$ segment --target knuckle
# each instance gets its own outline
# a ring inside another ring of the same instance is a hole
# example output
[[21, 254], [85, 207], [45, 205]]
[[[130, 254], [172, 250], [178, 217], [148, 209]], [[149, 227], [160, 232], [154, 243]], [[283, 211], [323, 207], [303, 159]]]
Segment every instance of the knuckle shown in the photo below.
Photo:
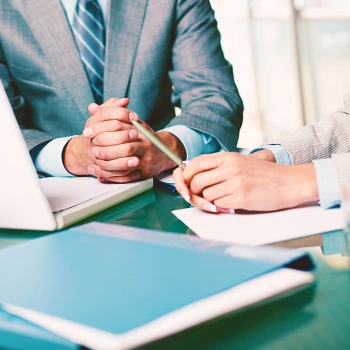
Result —
[[229, 167], [228, 166], [227, 172], [232, 175], [230, 176], [238, 177], [240, 175], [241, 171], [239, 167], [232, 165]]
[[100, 134], [99, 134], [93, 138], [93, 144], [98, 146], [102, 146], [103, 144], [103, 136]]
[[125, 154], [128, 158], [129, 157], [133, 155], [133, 150], [134, 152], [132, 144], [125, 144]]
[[[237, 176], [235, 179], [234, 183], [236, 188], [240, 190], [239, 191], [238, 193], [245, 193], [247, 189], [246, 183], [243, 177]], [[233, 188], [233, 186], [230, 187]], [[234, 190], [230, 191], [233, 192], [233, 191]]]
[[120, 175], [119, 173], [123, 171], [125, 169], [121, 166], [121, 162], [117, 159], [116, 159], [109, 161], [110, 166], [114, 171], [118, 171], [118, 177]]
[[98, 151], [99, 159], [103, 161], [104, 160], [109, 160], [109, 155], [107, 151], [102, 147], [103, 148], [99, 148]]
[[120, 144], [124, 144], [128, 143], [130, 138], [129, 139], [128, 132], [122, 132], [121, 134], [120, 132], [119, 138], [119, 142]]
[[107, 170], [107, 165], [106, 161], [102, 160], [98, 160], [97, 162], [97, 166], [98, 165], [100, 169], [105, 170]]
[[195, 176], [192, 180], [190, 185], [191, 189], [192, 192], [196, 194], [200, 192], [200, 181], [199, 181], [197, 176]]
[[229, 154], [229, 157], [233, 159], [233, 160], [237, 160], [239, 158], [239, 154], [235, 152], [233, 152]]
[[[196, 168], [197, 168], [199, 164], [200, 164], [202, 160], [202, 156], [198, 156], [200, 157], [197, 157], [193, 159], [192, 159], [190, 163], [191, 167]], [[187, 170], [187, 167], [186, 168]]]
[[95, 135], [100, 133], [101, 129], [99, 124], [97, 123], [98, 124], [93, 124], [91, 127], [93, 131], [93, 132]]
[[101, 116], [102, 120], [107, 120], [108, 118], [108, 108], [106, 107], [102, 107], [101, 110]]
[[91, 121], [92, 117], [91, 117], [88, 119], [87, 120], [84, 127], [85, 128], [89, 127], [92, 123]]
[[202, 192], [202, 195], [206, 200], [211, 201], [213, 199], [211, 195], [211, 191], [207, 188], [208, 189], [204, 189]]
[[95, 167], [95, 171], [96, 177], [103, 177], [103, 172], [101, 168], [99, 167]]
[[97, 118], [94, 116], [92, 116], [87, 120], [86, 125], [87, 126], [92, 126], [97, 123]]
[[111, 122], [112, 130], [115, 131], [119, 131], [121, 129], [121, 125], [120, 121], [116, 120], [112, 120]]
[[125, 120], [129, 120], [129, 117], [130, 111], [124, 108], [120, 107], [121, 113], [121, 117]]

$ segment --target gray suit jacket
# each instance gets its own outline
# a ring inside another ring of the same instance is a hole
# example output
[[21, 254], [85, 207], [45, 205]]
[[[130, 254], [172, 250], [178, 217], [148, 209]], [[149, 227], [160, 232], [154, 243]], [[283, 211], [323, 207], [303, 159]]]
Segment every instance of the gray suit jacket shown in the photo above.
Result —
[[[129, 97], [131, 101], [129, 108], [156, 130], [169, 125], [184, 125], [214, 136], [225, 150], [235, 150], [242, 119], [242, 102], [234, 82], [231, 67], [224, 58], [220, 45], [220, 38], [209, 0], [110, 0], [108, 12], [107, 42], [104, 89], [104, 100], [114, 97]], [[0, 77], [4, 83], [30, 149], [41, 143], [56, 137], [81, 134], [89, 114], [86, 107], [93, 101], [93, 95], [60, 0], [9, 0], [0, 2]], [[182, 108], [182, 114], [174, 119], [174, 104]]]
[[335, 162], [340, 186], [344, 191], [344, 185], [345, 181], [350, 181], [350, 93], [344, 97], [344, 106], [318, 123], [308, 125], [300, 129], [293, 132], [287, 136], [275, 142], [284, 146], [290, 154], [293, 164], [308, 163], [316, 159], [333, 158]]

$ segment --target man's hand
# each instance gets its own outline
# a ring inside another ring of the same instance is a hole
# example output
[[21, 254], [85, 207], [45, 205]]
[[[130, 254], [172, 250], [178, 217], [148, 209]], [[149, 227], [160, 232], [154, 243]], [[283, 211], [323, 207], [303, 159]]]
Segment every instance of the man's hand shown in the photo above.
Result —
[[184, 171], [178, 168], [173, 172], [177, 189], [184, 199], [203, 210], [214, 212], [220, 211], [227, 212], [233, 209], [241, 209], [257, 211], [271, 211], [286, 208], [293, 207], [302, 203], [318, 200], [318, 192], [316, 174], [313, 164], [296, 165], [292, 166], [275, 164], [271, 162], [264, 161], [251, 156], [246, 156], [235, 153], [219, 153], [215, 154], [199, 156], [191, 161]]
[[[74, 175], [89, 175], [88, 166], [93, 163], [96, 163], [96, 158], [93, 156], [92, 151], [93, 145], [91, 139], [85, 138], [83, 134], [72, 138], [67, 144], [64, 150], [63, 155], [63, 163], [68, 172]], [[106, 102], [103, 106], [110, 107], [117, 107], [126, 108], [129, 103], [129, 99], [125, 98], [120, 99], [114, 98]], [[89, 106], [90, 113], [96, 112], [100, 106], [94, 103]], [[89, 118], [85, 125], [85, 129], [89, 128], [93, 123], [92, 118]], [[133, 137], [139, 137], [137, 135]]]
[[[122, 106], [119, 99], [119, 106], [112, 105], [109, 103], [99, 106], [93, 104], [88, 107], [91, 114], [83, 134], [85, 140], [81, 143], [81, 137], [77, 140], [72, 139], [67, 148], [70, 146], [74, 147], [76, 141], [83, 147], [76, 147], [76, 150], [84, 149], [80, 153], [86, 155], [81, 157], [79, 163], [79, 153], [74, 157], [76, 169], [68, 168], [69, 164], [65, 162], [67, 170], [77, 175], [90, 174], [95, 176], [102, 182], [128, 182], [139, 179], [143, 179], [152, 177], [167, 169], [176, 166], [146, 138], [135, 130], [131, 122], [131, 119], [137, 120], [138, 118], [136, 114]], [[182, 158], [186, 158], [186, 154], [183, 144], [173, 135], [165, 131], [161, 131], [155, 133], [160, 140]], [[141, 121], [142, 125], [154, 132], [147, 124]]]

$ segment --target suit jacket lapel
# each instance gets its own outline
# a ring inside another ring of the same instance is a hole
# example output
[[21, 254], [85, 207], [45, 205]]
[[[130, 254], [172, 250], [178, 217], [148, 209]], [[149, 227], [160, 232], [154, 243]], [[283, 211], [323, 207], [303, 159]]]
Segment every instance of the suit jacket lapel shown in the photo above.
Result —
[[38, 43], [41, 47], [46, 58], [51, 64], [53, 70], [54, 70], [71, 97], [74, 101], [82, 115], [83, 118], [86, 119], [88, 104], [94, 100], [84, 68], [81, 59], [71, 32], [70, 27], [61, 4], [59, 0], [28, 0], [24, 2], [28, 23]]
[[148, 0], [110, 0], [109, 7], [109, 16], [107, 20], [107, 45], [104, 80], [104, 99], [106, 100], [112, 97], [123, 97], [127, 96], [127, 91], [135, 58]]

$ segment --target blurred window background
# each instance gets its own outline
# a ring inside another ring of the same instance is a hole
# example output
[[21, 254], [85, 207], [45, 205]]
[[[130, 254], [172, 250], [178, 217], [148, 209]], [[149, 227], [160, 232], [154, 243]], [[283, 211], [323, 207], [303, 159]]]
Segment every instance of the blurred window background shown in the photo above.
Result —
[[233, 64], [236, 81], [245, 105], [245, 118], [238, 146], [250, 148], [272, 140], [306, 124], [318, 121], [328, 114], [336, 110], [342, 105], [344, 95], [350, 91], [350, 0], [211, 0], [222, 36], [222, 44], [226, 58]]

